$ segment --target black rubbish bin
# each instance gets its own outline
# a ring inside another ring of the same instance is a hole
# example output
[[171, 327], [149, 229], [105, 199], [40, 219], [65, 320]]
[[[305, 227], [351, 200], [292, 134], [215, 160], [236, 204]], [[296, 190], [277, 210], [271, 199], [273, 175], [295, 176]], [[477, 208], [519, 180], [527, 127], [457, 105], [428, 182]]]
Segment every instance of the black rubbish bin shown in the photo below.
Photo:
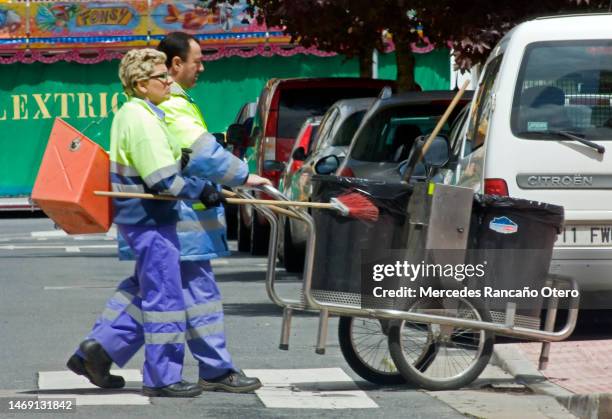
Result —
[[516, 316], [527, 316], [523, 320], [535, 327], [539, 327], [539, 320], [543, 302], [541, 290], [545, 285], [550, 265], [554, 243], [564, 221], [564, 207], [540, 202], [514, 198], [489, 195], [475, 195], [472, 213], [470, 231], [468, 242], [468, 262], [475, 264], [487, 262], [485, 278], [477, 283], [478, 288], [490, 287], [494, 290], [518, 290], [527, 287], [531, 290], [537, 290], [540, 297], [494, 298], [484, 298], [485, 303], [492, 312], [494, 319], [497, 312], [502, 317], [507, 302], [515, 302], [518, 308]]
[[376, 222], [366, 222], [346, 217], [329, 210], [312, 210], [316, 228], [316, 241], [312, 285], [314, 290], [361, 294], [361, 251], [369, 249], [400, 249], [405, 244], [401, 236], [406, 216], [406, 208], [412, 192], [412, 187], [404, 183], [332, 176], [317, 175], [312, 178], [313, 186], [312, 201], [317, 202], [326, 202], [345, 193], [358, 192], [367, 196], [369, 200], [379, 208], [380, 216]]

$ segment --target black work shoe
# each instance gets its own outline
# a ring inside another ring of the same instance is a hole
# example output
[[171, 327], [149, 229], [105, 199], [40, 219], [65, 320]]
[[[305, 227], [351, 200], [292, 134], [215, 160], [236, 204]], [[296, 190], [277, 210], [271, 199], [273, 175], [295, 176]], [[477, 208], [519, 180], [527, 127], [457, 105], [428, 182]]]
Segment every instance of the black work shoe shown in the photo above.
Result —
[[72, 371], [79, 375], [83, 375], [88, 378], [91, 383], [99, 387], [109, 389], [115, 389], [125, 387], [125, 381], [123, 377], [110, 374], [110, 368], [112, 364], [112, 360], [100, 344], [91, 338], [82, 342], [80, 346], [81, 352], [85, 355], [85, 359], [75, 354], [67, 361], [67, 367]]
[[200, 378], [198, 385], [205, 391], [224, 391], [234, 393], [243, 393], [252, 392], [260, 388], [262, 384], [258, 378], [245, 376], [245, 375], [235, 371], [231, 371], [231, 372], [214, 379], [205, 380]]
[[203, 390], [196, 384], [183, 381], [164, 387], [151, 387], [143, 386], [142, 391], [143, 395], [151, 397], [195, 397], [200, 395]]

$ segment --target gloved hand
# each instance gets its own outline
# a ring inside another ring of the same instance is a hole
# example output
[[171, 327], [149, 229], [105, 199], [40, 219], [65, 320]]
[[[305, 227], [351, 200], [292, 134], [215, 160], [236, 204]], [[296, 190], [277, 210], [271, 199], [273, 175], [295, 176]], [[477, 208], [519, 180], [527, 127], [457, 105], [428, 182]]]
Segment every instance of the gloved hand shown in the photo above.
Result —
[[184, 170], [187, 165], [189, 162], [190, 158], [190, 154], [191, 154], [193, 150], [189, 148], [181, 148], [181, 170]]
[[217, 207], [227, 202], [225, 198], [222, 193], [217, 190], [214, 184], [206, 184], [202, 191], [200, 195], [200, 200], [205, 206], [207, 208]]

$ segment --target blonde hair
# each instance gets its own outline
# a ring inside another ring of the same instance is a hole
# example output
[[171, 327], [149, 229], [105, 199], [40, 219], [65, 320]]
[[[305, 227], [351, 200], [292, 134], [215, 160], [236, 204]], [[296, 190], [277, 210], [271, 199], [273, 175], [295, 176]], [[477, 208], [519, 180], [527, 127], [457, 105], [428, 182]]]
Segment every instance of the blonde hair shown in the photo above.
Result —
[[135, 86], [136, 82], [146, 79], [152, 75], [154, 71], [154, 66], [160, 64], [165, 64], [166, 56], [163, 52], [150, 48], [134, 49], [127, 52], [121, 60], [119, 68], [119, 77], [123, 86], [125, 93], [130, 96], [135, 96]]

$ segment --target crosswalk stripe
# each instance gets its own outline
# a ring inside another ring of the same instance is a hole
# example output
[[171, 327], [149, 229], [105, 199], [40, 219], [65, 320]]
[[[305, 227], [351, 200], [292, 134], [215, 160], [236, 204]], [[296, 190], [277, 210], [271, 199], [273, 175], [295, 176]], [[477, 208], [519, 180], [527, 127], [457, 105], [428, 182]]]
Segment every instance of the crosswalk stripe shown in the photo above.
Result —
[[[85, 377], [77, 375], [69, 371], [42, 371], [38, 373], [38, 396], [44, 398], [76, 399], [76, 406], [97, 405], [146, 405], [150, 404], [149, 398], [140, 394], [140, 386], [133, 388], [128, 388], [109, 392], [109, 390], [101, 389], [90, 383]], [[122, 370], [111, 370], [111, 374], [123, 376], [126, 382], [142, 382], [142, 376], [139, 370], [132, 369]]]
[[262, 381], [263, 387], [255, 392], [266, 407], [271, 408], [318, 409], [346, 409], [375, 408], [379, 407], [364, 391], [360, 390], [352, 379], [340, 368], [320, 368], [316, 369], [257, 369], [245, 370], [245, 375], [258, 377]]
[[65, 231], [61, 230], [50, 230], [48, 231], [35, 231], [31, 232], [31, 236], [34, 237], [67, 237], [68, 235]]

